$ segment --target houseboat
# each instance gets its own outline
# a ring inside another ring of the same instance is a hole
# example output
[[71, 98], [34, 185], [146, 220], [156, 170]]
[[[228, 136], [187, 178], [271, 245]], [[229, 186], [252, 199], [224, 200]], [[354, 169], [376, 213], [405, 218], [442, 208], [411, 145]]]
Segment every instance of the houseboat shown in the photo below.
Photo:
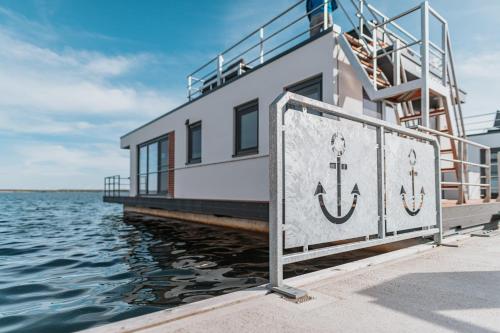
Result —
[[[488, 175], [490, 165], [468, 162], [467, 147], [477, 144], [466, 139], [463, 122], [463, 106], [466, 94], [460, 89], [456, 75], [448, 22], [426, 2], [390, 17], [364, 0], [336, 0], [337, 9], [330, 14], [328, 2], [306, 13], [306, 1], [302, 0], [282, 12], [187, 76], [187, 99], [186, 103], [122, 136], [121, 147], [130, 151], [130, 176], [105, 178], [104, 201], [123, 204], [126, 211], [262, 232], [268, 232], [269, 206], [270, 135], [269, 120], [270, 105], [282, 92], [291, 92], [336, 106], [347, 113], [372, 117], [436, 136], [440, 142], [444, 228], [450, 232], [467, 226], [489, 222], [500, 209], [499, 204], [491, 201], [491, 179]], [[484, 176], [479, 182], [468, 181], [468, 172], [473, 167], [484, 169]], [[318, 26], [311, 25], [308, 17], [319, 9], [324, 15]], [[472, 198], [468, 189], [474, 187], [483, 188], [482, 197]], [[329, 117], [316, 109], [306, 111], [318, 117]], [[416, 26], [404, 25], [407, 21], [420, 22]], [[481, 208], [470, 209], [472, 203]], [[488, 147], [478, 145], [488, 153]], [[433, 24], [441, 28], [430, 29]]]

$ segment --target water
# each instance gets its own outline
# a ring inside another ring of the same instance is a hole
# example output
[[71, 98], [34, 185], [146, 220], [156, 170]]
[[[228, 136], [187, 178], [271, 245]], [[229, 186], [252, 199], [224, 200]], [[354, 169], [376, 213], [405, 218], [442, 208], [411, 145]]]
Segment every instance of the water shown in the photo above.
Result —
[[[0, 193], [0, 332], [70, 332], [200, 300], [266, 283], [268, 272], [267, 236], [165, 219], [123, 215], [121, 205], [103, 204], [100, 193], [76, 193], [49, 192], [45, 193]], [[286, 276], [300, 274], [361, 258], [373, 254], [360, 252], [298, 265], [287, 265]]]

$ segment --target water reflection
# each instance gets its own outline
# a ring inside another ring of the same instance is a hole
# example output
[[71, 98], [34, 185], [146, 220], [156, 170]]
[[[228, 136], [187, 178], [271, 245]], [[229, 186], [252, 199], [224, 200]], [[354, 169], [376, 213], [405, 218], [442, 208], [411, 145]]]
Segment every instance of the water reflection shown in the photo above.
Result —
[[[0, 197], [0, 332], [70, 332], [200, 300], [266, 283], [268, 275], [268, 259], [267, 236], [166, 219], [142, 217], [137, 215], [124, 215], [120, 206], [101, 203], [101, 193], [2, 193]], [[375, 253], [367, 250], [286, 266], [285, 277], [309, 272], [369, 256]]]

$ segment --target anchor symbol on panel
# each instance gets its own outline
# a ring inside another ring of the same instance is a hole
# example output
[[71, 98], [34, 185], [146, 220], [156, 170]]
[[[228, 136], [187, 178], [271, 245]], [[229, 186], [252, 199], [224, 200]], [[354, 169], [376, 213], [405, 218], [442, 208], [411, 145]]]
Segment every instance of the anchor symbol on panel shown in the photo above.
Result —
[[318, 196], [319, 205], [325, 217], [333, 224], [342, 224], [348, 221], [353, 214], [357, 205], [358, 197], [361, 195], [357, 184], [355, 184], [351, 192], [353, 199], [352, 205], [346, 215], [342, 216], [342, 170], [347, 170], [347, 164], [342, 163], [342, 156], [346, 150], [345, 139], [341, 133], [337, 132], [332, 137], [331, 142], [332, 150], [336, 158], [336, 162], [330, 163], [330, 168], [336, 170], [337, 188], [337, 216], [335, 216], [329, 212], [324, 203], [324, 196], [326, 192], [321, 182], [318, 182], [314, 196]]
[[424, 188], [422, 187], [418, 196], [420, 198], [420, 202], [417, 209], [417, 197], [415, 191], [415, 177], [419, 174], [415, 170], [415, 166], [417, 161], [416, 157], [416, 153], [414, 149], [411, 149], [408, 156], [411, 167], [411, 171], [409, 173], [411, 177], [412, 181], [412, 193], [410, 197], [411, 201], [411, 209], [407, 202], [408, 195], [406, 191], [402, 185], [400, 194], [402, 198], [403, 204], [406, 211], [410, 216], [416, 216], [420, 211], [423, 205], [424, 198], [425, 194]]

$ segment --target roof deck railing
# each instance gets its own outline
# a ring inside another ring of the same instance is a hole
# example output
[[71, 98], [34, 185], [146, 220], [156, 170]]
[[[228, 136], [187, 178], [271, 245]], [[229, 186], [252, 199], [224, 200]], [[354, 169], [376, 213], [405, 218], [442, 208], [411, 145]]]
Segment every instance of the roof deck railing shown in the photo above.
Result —
[[103, 196], [108, 198], [117, 197], [125, 197], [129, 196], [130, 192], [130, 177], [124, 177], [117, 175], [105, 177], [104, 182], [104, 191]]
[[[386, 15], [365, 0], [335, 0], [339, 8], [333, 15], [333, 22], [347, 22], [348, 30], [355, 31], [361, 42], [373, 57], [375, 73], [372, 77], [376, 88], [377, 70], [379, 58], [386, 57], [390, 60], [395, 54], [407, 57], [411, 61], [422, 67], [422, 77], [440, 79], [444, 86], [449, 86], [453, 99], [459, 99], [460, 93], [455, 74], [447, 21], [425, 1], [421, 4], [392, 17]], [[282, 51], [290, 48], [308, 38], [311, 31], [319, 29], [326, 30], [334, 24], [328, 19], [328, 5], [331, 0], [324, 0], [324, 3], [308, 12], [304, 10], [305, 0], [299, 0], [234, 44], [187, 76], [188, 99], [191, 100], [226, 83], [250, 70], [254, 67], [263, 64], [266, 60]], [[459, 136], [465, 136], [464, 126], [461, 120], [461, 104], [452, 102]], [[325, 20], [317, 26], [309, 26], [308, 16], [322, 9]], [[415, 20], [421, 23], [404, 27], [406, 20]], [[379, 46], [387, 43], [391, 48]]]
[[[299, 15], [299, 5], [305, 5], [306, 0], [300, 0], [247, 35], [242, 39], [237, 42], [188, 75], [188, 98], [190, 100], [242, 74], [256, 65], [263, 64], [266, 58], [275, 54], [286, 46], [296, 41], [299, 43], [301, 38], [307, 35], [312, 30], [316, 28], [326, 30], [331, 26], [331, 22], [327, 19], [315, 26], [311, 27], [307, 24], [307, 29], [302, 28], [308, 16], [314, 12], [322, 10], [326, 18], [328, 15], [328, 5], [331, 0], [325, 0], [323, 4], [314, 8], [309, 13], [301, 10]], [[250, 60], [245, 60], [244, 57], [250, 57]]]

